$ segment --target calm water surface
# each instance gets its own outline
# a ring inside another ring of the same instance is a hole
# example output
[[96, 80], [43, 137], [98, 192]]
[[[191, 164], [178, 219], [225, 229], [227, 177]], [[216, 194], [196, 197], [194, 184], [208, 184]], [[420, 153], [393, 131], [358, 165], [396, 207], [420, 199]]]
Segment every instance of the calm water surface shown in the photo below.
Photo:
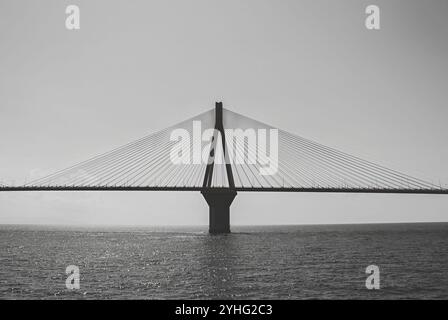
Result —
[[[330, 225], [308, 226], [234, 227], [231, 235], [211, 236], [204, 232], [205, 228], [96, 228], [36, 226], [0, 226], [0, 298], [5, 299], [173, 299], [177, 298], [234, 299], [244, 298], [249, 299], [346, 299], [357, 298], [377, 299], [408, 298], [429, 299], [448, 299], [448, 223], [428, 224]], [[65, 289], [65, 267], [76, 264], [80, 269], [82, 287], [78, 292]], [[381, 290], [365, 289], [366, 267], [372, 263], [380, 267]]]

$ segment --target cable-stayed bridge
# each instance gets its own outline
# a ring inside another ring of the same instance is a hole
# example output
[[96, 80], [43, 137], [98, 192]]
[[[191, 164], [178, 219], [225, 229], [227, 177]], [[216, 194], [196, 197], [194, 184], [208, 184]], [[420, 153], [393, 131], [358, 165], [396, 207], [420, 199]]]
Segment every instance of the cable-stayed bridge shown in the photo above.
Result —
[[210, 208], [210, 233], [230, 233], [230, 206], [237, 193], [249, 191], [296, 192], [388, 193], [429, 194], [448, 194], [448, 190], [428, 182], [359, 158], [271, 126], [223, 108], [221, 103], [216, 103], [216, 108], [105, 153], [21, 186], [0, 185], [0, 191], [201, 191]]

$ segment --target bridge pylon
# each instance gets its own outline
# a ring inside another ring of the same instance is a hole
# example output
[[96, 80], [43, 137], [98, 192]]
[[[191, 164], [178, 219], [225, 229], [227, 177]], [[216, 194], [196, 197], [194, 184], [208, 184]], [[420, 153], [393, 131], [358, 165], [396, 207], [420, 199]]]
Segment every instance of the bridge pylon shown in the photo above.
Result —
[[[215, 107], [215, 131], [212, 140], [209, 157], [204, 177], [202, 193], [209, 206], [209, 233], [214, 234], [230, 233], [230, 207], [237, 194], [235, 187], [231, 164], [227, 149], [225, 132], [223, 122], [223, 109], [222, 102], [216, 102]], [[222, 147], [225, 163], [228, 184], [228, 188], [213, 188], [212, 183], [215, 156], [219, 138], [221, 138]]]
[[217, 234], [230, 233], [230, 207], [233, 201], [237, 194], [237, 191], [227, 190], [205, 190], [201, 192], [207, 202], [209, 206], [209, 234]]

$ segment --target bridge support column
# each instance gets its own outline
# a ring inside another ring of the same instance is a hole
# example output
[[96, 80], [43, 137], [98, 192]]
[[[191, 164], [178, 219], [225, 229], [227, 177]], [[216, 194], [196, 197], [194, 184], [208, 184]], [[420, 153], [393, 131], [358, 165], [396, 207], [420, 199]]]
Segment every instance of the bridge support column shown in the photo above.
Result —
[[227, 190], [205, 190], [201, 192], [207, 202], [209, 206], [209, 234], [215, 234], [230, 233], [230, 206], [237, 194], [237, 191]]

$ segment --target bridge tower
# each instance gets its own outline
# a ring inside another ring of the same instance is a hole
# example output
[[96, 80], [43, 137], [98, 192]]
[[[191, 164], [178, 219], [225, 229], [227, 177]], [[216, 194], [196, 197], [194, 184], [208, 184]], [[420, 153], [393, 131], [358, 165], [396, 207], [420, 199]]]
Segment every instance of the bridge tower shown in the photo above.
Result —
[[[230, 233], [230, 207], [237, 194], [235, 187], [231, 165], [227, 150], [226, 139], [223, 121], [223, 109], [222, 102], [216, 102], [215, 107], [215, 131], [212, 139], [209, 157], [203, 181], [203, 188], [201, 192], [209, 206], [209, 233], [214, 234]], [[214, 165], [214, 161], [216, 153], [215, 151], [218, 143], [220, 137], [225, 162], [225, 166], [228, 183], [228, 188], [212, 188], [212, 182]]]

